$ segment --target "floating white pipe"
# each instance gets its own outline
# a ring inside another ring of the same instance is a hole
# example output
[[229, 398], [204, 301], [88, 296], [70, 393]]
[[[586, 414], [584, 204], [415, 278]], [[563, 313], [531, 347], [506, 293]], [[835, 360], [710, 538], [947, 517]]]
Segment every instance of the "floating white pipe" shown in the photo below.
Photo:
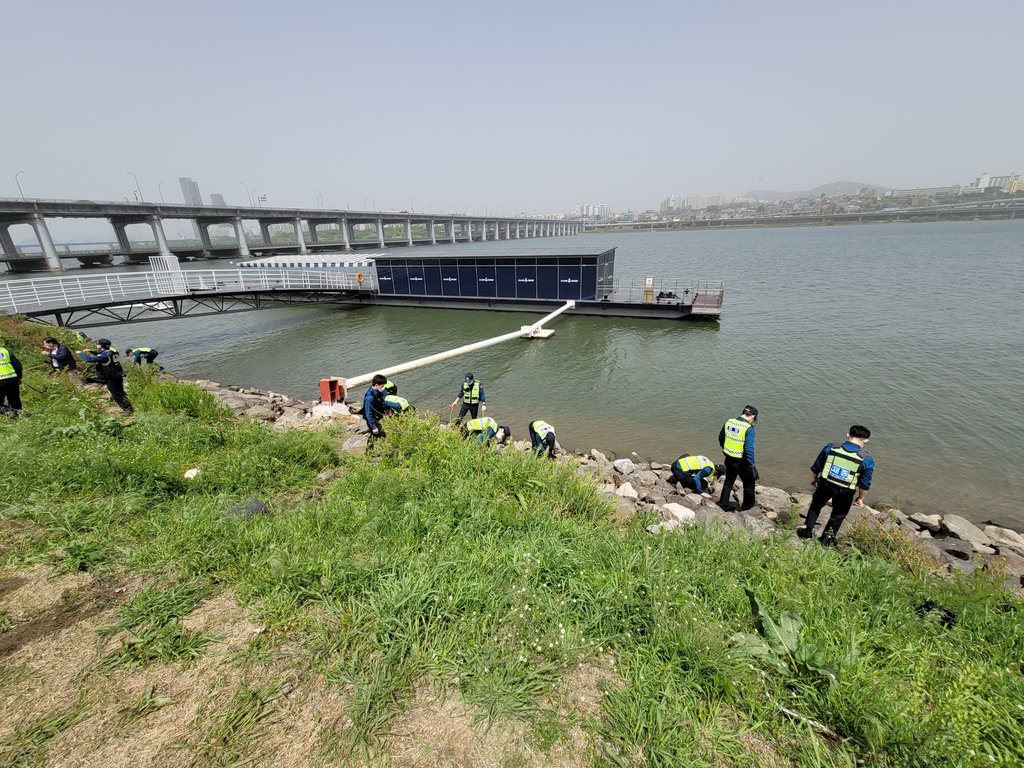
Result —
[[380, 374], [388, 377], [458, 356], [473, 351], [485, 348], [514, 338], [546, 338], [554, 332], [543, 329], [543, 325], [567, 310], [574, 308], [576, 301], [567, 301], [565, 305], [547, 315], [532, 325], [522, 326], [519, 330], [418, 359], [351, 378], [337, 377], [321, 380], [321, 391], [324, 395], [324, 382], [337, 382], [336, 386], [340, 387], [339, 397], [333, 395], [330, 400], [343, 400], [347, 389], [369, 383], [375, 375]]

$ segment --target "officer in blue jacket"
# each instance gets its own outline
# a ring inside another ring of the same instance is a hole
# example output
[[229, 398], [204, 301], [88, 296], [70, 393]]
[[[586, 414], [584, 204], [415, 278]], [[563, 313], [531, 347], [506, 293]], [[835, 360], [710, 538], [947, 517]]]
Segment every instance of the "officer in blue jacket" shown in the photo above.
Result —
[[380, 422], [386, 412], [385, 396], [384, 389], [388, 379], [382, 375], [376, 374], [371, 381], [371, 385], [365, 393], [363, 403], [363, 415], [372, 438], [377, 439], [386, 437]]
[[725, 473], [719, 503], [720, 507], [727, 510], [734, 510], [730, 497], [733, 485], [738, 477], [743, 482], [743, 498], [740, 509], [747, 510], [756, 504], [755, 484], [759, 477], [755, 462], [756, 437], [755, 426], [759, 411], [752, 405], [746, 405], [738, 418], [730, 418], [722, 427], [719, 437], [719, 442], [723, 449]]
[[820, 540], [823, 545], [834, 546], [838, 532], [853, 505], [863, 506], [863, 499], [871, 486], [875, 464], [874, 460], [864, 449], [870, 438], [870, 429], [861, 425], [853, 425], [842, 443], [827, 443], [819, 453], [811, 467], [814, 490], [804, 526], [796, 531], [801, 538], [811, 538], [821, 510], [831, 500], [832, 512], [823, 530]]
[[113, 348], [110, 339], [97, 339], [99, 350], [79, 350], [78, 355], [85, 362], [95, 364], [97, 377], [107, 388], [113, 400], [126, 412], [130, 412], [134, 410], [124, 391], [124, 380], [126, 374], [120, 362], [117, 350]]
[[725, 470], [724, 465], [715, 465], [708, 457], [701, 455], [682, 455], [671, 465], [672, 481], [698, 493], [706, 493], [712, 477], [724, 475]]

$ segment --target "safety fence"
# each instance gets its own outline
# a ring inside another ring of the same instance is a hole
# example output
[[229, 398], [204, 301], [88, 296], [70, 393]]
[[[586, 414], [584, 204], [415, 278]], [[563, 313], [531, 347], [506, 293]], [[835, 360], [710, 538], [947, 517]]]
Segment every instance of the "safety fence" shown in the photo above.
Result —
[[345, 270], [284, 269], [276, 270], [237, 270], [176, 270], [17, 280], [0, 282], [0, 313], [13, 314], [96, 306], [103, 306], [198, 296], [280, 291], [373, 292], [378, 288], [372, 270], [364, 274]]

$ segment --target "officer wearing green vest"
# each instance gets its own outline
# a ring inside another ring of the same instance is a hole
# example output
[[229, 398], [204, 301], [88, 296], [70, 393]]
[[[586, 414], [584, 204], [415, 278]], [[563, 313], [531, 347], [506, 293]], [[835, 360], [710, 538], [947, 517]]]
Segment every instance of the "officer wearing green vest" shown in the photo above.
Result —
[[555, 452], [556, 438], [554, 428], [548, 423], [542, 420], [536, 420], [529, 423], [529, 432], [532, 446], [538, 457], [543, 455], [546, 449], [549, 459], [555, 459]]
[[[389, 414], [396, 414], [408, 412], [414, 409], [405, 398], [390, 394], [384, 396], [384, 404]], [[387, 385], [385, 385], [384, 391], [387, 391]]]
[[153, 364], [159, 354], [157, 350], [147, 347], [126, 348], [126, 355], [133, 356], [133, 361], [135, 365], [140, 365], [143, 357], [148, 364]]
[[478, 436], [480, 442], [485, 443], [493, 438], [497, 439], [499, 444], [504, 444], [511, 436], [511, 431], [508, 426], [498, 425], [496, 421], [490, 417], [479, 417], [481, 418], [471, 419], [462, 426], [462, 433], [464, 437], [474, 436]]
[[678, 458], [671, 466], [673, 481], [694, 492], [706, 495], [711, 498], [706, 492], [709, 487], [710, 480], [714, 477], [723, 475], [725, 470], [724, 465], [715, 465], [708, 457], [701, 455], [685, 455]]
[[821, 510], [831, 499], [832, 511], [819, 540], [822, 544], [831, 546], [835, 544], [836, 536], [853, 505], [863, 506], [863, 498], [871, 486], [875, 463], [873, 458], [864, 451], [871, 434], [869, 429], [861, 425], [852, 425], [842, 444], [827, 443], [811, 466], [814, 490], [804, 527], [798, 529], [797, 534], [802, 538], [811, 538]]
[[751, 405], [746, 405], [738, 418], [731, 418], [724, 424], [719, 436], [719, 442], [724, 452], [724, 481], [718, 505], [727, 510], [735, 510], [730, 498], [733, 486], [738, 476], [743, 482], [743, 497], [740, 510], [748, 510], [756, 504], [755, 484], [759, 476], [755, 462], [756, 437], [755, 426], [758, 415], [758, 409]]
[[9, 413], [16, 416], [18, 411], [22, 409], [22, 404], [20, 396], [20, 386], [22, 382], [23, 368], [21, 363], [15, 355], [0, 342], [0, 412]]
[[398, 389], [397, 385], [391, 379], [387, 379], [383, 389], [386, 395], [398, 395]]
[[486, 399], [483, 388], [479, 381], [475, 379], [474, 374], [467, 373], [463, 384], [455, 399], [450, 405], [450, 409], [454, 409], [461, 399], [462, 405], [456, 423], [460, 423], [468, 412], [473, 419], [478, 418], [481, 405], [486, 409]]

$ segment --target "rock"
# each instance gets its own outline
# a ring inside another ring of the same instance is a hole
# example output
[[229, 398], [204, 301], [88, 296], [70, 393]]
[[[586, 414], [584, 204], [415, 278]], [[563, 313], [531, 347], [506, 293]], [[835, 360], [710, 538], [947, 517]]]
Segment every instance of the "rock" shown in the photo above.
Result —
[[664, 470], [659, 471], [659, 477], [663, 480], [667, 482], [672, 482], [673, 475], [670, 469]]
[[613, 506], [612, 519], [616, 522], [623, 525], [629, 522], [636, 514], [636, 508], [633, 502], [626, 498], [613, 494], [607, 495]]
[[358, 433], [351, 436], [342, 444], [341, 449], [344, 452], [356, 454], [363, 453], [368, 445], [369, 433]]
[[670, 465], [667, 465], [652, 461], [650, 464], [650, 470], [655, 471], [670, 469]]
[[704, 504], [705, 500], [700, 494], [690, 493], [685, 495], [679, 503], [686, 508], [693, 510], [697, 510]]
[[311, 411], [311, 417], [316, 420], [324, 420], [350, 416], [350, 412], [347, 406], [342, 403], [327, 404], [322, 403], [314, 406]]
[[242, 517], [250, 519], [256, 516], [268, 515], [271, 512], [264, 502], [257, 498], [252, 498], [245, 501], [239, 502], [233, 505], [223, 512], [223, 516], [228, 517]]
[[274, 419], [275, 415], [274, 411], [270, 408], [264, 405], [255, 405], [248, 408], [243, 414], [248, 418], [260, 421], [270, 421]]
[[999, 569], [1008, 574], [1018, 577], [1024, 577], [1024, 557], [1023, 557], [1012, 552], [1004, 551], [989, 560], [991, 567]]
[[613, 462], [613, 466], [616, 471], [622, 474], [632, 474], [635, 470], [635, 464], [629, 459], [618, 459]]
[[285, 407], [282, 413], [275, 421], [275, 426], [282, 427], [294, 427], [303, 424], [306, 420], [306, 414], [302, 409], [290, 407]]
[[947, 564], [950, 573], [961, 573], [967, 576], [972, 576], [978, 567], [978, 563], [974, 560], [963, 560], [954, 558], [949, 560]]
[[696, 517], [696, 513], [694, 510], [675, 503], [668, 503], [661, 507], [663, 517], [667, 520], [671, 520], [675, 521], [679, 524], [686, 524], [693, 521]]
[[325, 484], [331, 482], [337, 475], [337, 471], [334, 469], [328, 469], [317, 474], [316, 478], [317, 484]]
[[663, 532], [671, 532], [677, 530], [680, 524], [673, 519], [669, 519], [646, 527], [646, 530], [650, 533], [655, 534], [659, 534]]
[[928, 515], [921, 513], [915, 513], [910, 515], [908, 519], [920, 527], [932, 532], [939, 532], [942, 528], [942, 516], [937, 514], [932, 515]]
[[604, 483], [599, 486], [600, 491], [605, 494], [614, 494], [616, 487], [614, 483]]
[[659, 478], [655, 473], [649, 470], [642, 470], [637, 473], [637, 478], [640, 485], [648, 487], [653, 487], [657, 482]]
[[627, 482], [617, 488], [615, 494], [621, 497], [635, 500], [639, 498], [637, 491], [633, 487], [631, 483]]
[[523, 440], [514, 441], [514, 448], [518, 451], [525, 451], [529, 449], [532, 444], [528, 441]]
[[668, 501], [664, 496], [656, 493], [646, 492], [641, 495], [641, 499], [648, 502], [656, 507], [660, 507]]
[[954, 558], [967, 561], [974, 552], [973, 543], [954, 537], [947, 537], [940, 539], [933, 539], [933, 542], [944, 552]]
[[984, 533], [991, 543], [1003, 547], [1013, 547], [1020, 550], [1024, 550], [1024, 537], [1015, 531], [995, 525], [989, 525], [984, 528]]
[[787, 492], [777, 488], [756, 486], [756, 498], [757, 504], [764, 512], [773, 511], [777, 513], [780, 517], [784, 514], [788, 518], [792, 504], [790, 496]]
[[993, 547], [975, 542], [972, 542], [972, 546], [975, 553], [989, 555], [997, 554], [996, 553], [997, 550]]
[[943, 529], [953, 536], [966, 541], [988, 545], [990, 541], [983, 531], [963, 517], [956, 515], [946, 515], [942, 523]]
[[593, 458], [599, 461], [604, 462], [608, 462], [608, 459], [606, 455], [600, 451], [596, 449], [591, 449], [590, 454]]
[[190, 480], [195, 478], [200, 475], [201, 471], [199, 468], [192, 468], [184, 472], [183, 477]]
[[238, 395], [231, 393], [218, 394], [218, 398], [222, 404], [233, 411], [237, 415], [243, 413], [252, 404], [246, 399]]

